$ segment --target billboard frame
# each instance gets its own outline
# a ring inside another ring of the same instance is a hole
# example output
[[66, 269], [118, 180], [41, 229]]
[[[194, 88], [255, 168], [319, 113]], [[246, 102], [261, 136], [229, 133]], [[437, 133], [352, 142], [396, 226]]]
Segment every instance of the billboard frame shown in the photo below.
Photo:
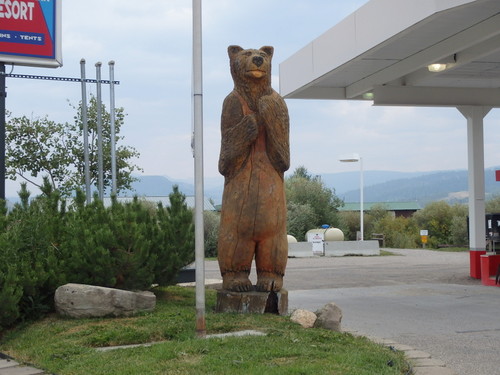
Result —
[[[53, 24], [54, 32], [54, 37], [53, 41], [54, 45], [54, 54], [50, 57], [43, 57], [26, 54], [2, 53], [0, 46], [0, 63], [24, 66], [56, 68], [62, 66], [62, 42], [61, 38], [62, 32], [61, 18], [62, 2], [61, 0], [44, 0], [47, 1], [52, 1], [54, 4], [54, 26]], [[31, 0], [38, 2], [41, 0]]]

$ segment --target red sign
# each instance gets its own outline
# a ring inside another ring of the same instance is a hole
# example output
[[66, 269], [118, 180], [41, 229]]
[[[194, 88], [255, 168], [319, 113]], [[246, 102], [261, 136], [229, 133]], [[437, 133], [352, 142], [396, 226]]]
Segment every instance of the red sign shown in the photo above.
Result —
[[62, 65], [60, 53], [60, 43], [59, 28], [60, 22], [59, 1], [53, 0], [0, 0], [0, 61], [15, 64], [35, 66], [58, 66]]
[[496, 170], [495, 173], [496, 181], [500, 181], [500, 170]]

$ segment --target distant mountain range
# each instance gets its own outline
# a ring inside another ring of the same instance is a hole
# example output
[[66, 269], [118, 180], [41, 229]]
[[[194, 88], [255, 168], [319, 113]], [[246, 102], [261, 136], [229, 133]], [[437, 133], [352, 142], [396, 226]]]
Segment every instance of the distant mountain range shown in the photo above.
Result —
[[[424, 205], [430, 201], [441, 200], [446, 200], [452, 203], [465, 203], [468, 199], [468, 174], [466, 170], [454, 170], [452, 171], [417, 172], [371, 171], [365, 171], [363, 175], [364, 179], [364, 201], [369, 202], [392, 202], [413, 201]], [[138, 181], [133, 184], [134, 193], [129, 191], [128, 195], [149, 196], [164, 196], [169, 194], [172, 190], [173, 185], [178, 185], [180, 190], [186, 195], [194, 195], [194, 182], [183, 180], [177, 180], [163, 176], [140, 176]], [[348, 202], [359, 202], [360, 193], [359, 188], [360, 172], [341, 172], [343, 173], [324, 174], [320, 175], [326, 187], [335, 190], [336, 195]], [[204, 184], [205, 196], [212, 199], [217, 204], [221, 203], [223, 187], [223, 177], [205, 178]], [[500, 182], [495, 182], [495, 168], [485, 169], [485, 188], [487, 197], [496, 194], [500, 194]]]
[[[468, 174], [466, 170], [454, 170], [450, 171], [416, 172], [374, 171], [364, 171], [364, 202], [416, 202], [423, 206], [431, 201], [446, 200], [451, 203], [466, 203], [468, 199]], [[174, 185], [178, 185], [181, 192], [188, 196], [194, 195], [194, 182], [187, 180], [179, 180], [164, 176], [138, 176], [138, 180], [132, 184], [132, 190], [119, 195], [124, 196], [168, 196], [172, 191]], [[321, 174], [320, 176], [326, 187], [334, 190], [337, 196], [347, 202], [359, 202], [360, 193], [359, 188], [360, 171], [325, 174]], [[220, 177], [205, 178], [204, 183], [205, 197], [212, 199], [215, 204], [221, 204], [224, 179], [221, 175]], [[495, 169], [500, 169], [500, 167], [485, 169], [485, 182], [486, 198], [496, 194], [500, 194], [500, 182], [495, 181]], [[18, 201], [18, 197], [7, 197], [11, 203]]]
[[[422, 206], [431, 201], [445, 200], [451, 203], [464, 203], [468, 202], [468, 172], [465, 170], [457, 170], [453, 171], [442, 171], [425, 173], [418, 176], [398, 178], [370, 185], [367, 180], [364, 191], [364, 200], [368, 202], [393, 202], [412, 201], [420, 203]], [[495, 181], [495, 168], [485, 169], [485, 186], [486, 198], [500, 193], [500, 182]], [[359, 188], [336, 194], [347, 202], [359, 202], [360, 193]]]

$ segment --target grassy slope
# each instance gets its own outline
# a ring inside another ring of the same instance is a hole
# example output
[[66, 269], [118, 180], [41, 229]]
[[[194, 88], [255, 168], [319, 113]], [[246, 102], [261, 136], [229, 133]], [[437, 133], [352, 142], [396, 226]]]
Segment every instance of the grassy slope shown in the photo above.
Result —
[[[194, 290], [190, 288], [171, 287], [157, 292], [158, 298], [156, 312], [131, 318], [86, 319], [76, 320], [59, 318], [53, 315], [39, 321], [19, 327], [5, 334], [0, 342], [1, 351], [21, 361], [27, 362], [61, 375], [80, 375], [217, 374], [327, 374], [344, 375], [404, 374], [407, 370], [403, 356], [364, 338], [358, 338], [346, 333], [337, 333], [321, 329], [305, 329], [291, 322], [289, 318], [266, 314], [262, 315], [214, 314], [215, 296], [214, 290], [207, 290], [207, 333], [216, 333], [252, 329], [258, 329], [266, 332], [268, 336], [256, 336], [203, 339], [195, 339], [195, 327]], [[96, 352], [95, 347], [142, 343], [156, 341], [165, 341], [154, 346], [104, 352]]]

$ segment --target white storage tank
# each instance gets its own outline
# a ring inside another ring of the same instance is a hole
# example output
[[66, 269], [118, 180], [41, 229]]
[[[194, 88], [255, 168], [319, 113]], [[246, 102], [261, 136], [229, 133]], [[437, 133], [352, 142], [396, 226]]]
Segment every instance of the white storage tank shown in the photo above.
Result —
[[326, 228], [318, 228], [309, 230], [306, 234], [306, 241], [313, 236], [310, 235], [313, 235], [317, 233], [319, 234], [323, 234], [323, 240], [328, 242], [333, 241], [344, 241], [344, 236], [343, 232], [339, 229], [337, 228], [330, 227]]

